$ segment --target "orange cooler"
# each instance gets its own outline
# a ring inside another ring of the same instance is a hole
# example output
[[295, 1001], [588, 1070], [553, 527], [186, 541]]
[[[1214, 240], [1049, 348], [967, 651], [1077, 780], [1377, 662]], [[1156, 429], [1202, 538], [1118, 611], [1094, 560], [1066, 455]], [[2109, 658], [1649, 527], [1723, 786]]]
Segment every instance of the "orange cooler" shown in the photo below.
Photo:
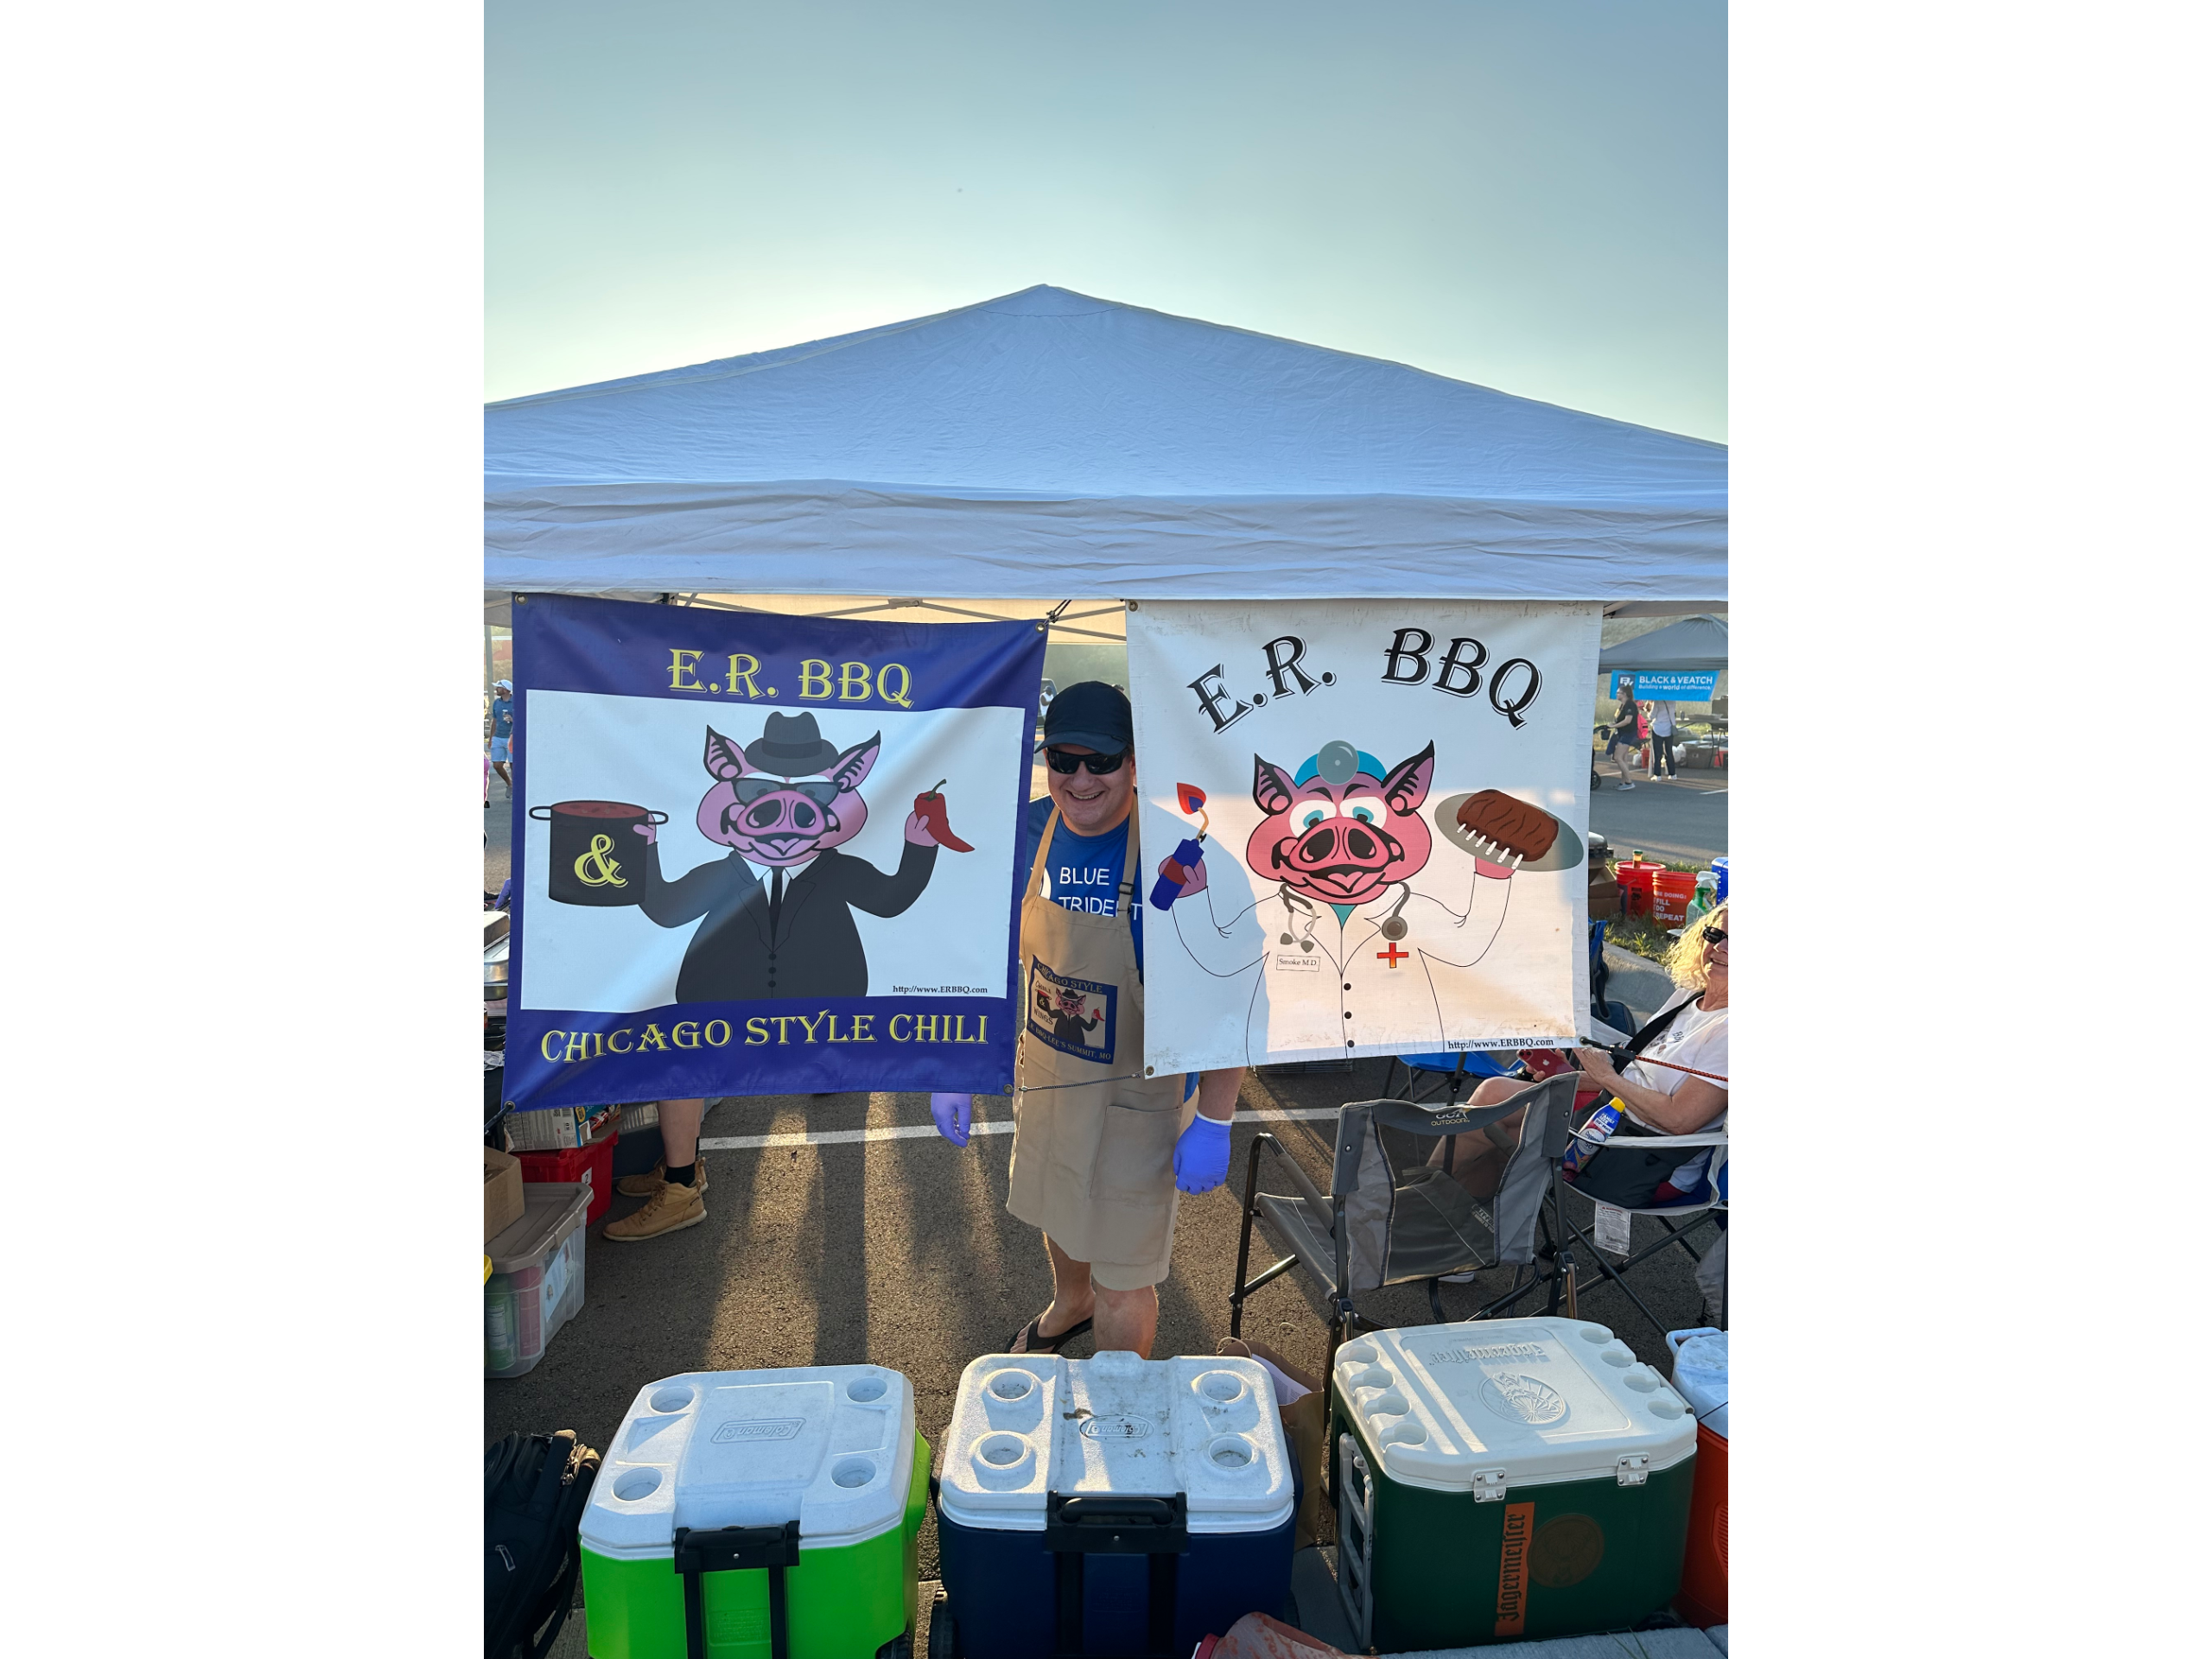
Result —
[[1700, 1418], [1685, 1559], [1675, 1607], [1689, 1624], [1702, 1628], [1727, 1623], [1727, 1430], [1726, 1333], [1708, 1327], [1669, 1333], [1666, 1340], [1675, 1357], [1673, 1382]]

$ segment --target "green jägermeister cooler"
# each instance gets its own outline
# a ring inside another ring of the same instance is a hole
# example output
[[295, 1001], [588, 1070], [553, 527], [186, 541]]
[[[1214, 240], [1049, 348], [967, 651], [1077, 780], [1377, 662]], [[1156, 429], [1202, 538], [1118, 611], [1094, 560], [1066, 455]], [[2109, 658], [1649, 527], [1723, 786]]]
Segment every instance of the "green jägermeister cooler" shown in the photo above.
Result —
[[1684, 1557], [1695, 1446], [1696, 1420], [1673, 1388], [1601, 1325], [1545, 1318], [1427, 1325], [1374, 1332], [1338, 1350], [1331, 1385], [1331, 1429], [1338, 1509], [1339, 1586], [1361, 1645], [1393, 1652], [1622, 1630], [1664, 1608], [1676, 1592]]
[[580, 1527], [585, 1608], [591, 1659], [860, 1659], [909, 1653], [915, 1612], [918, 1536], [925, 1510], [929, 1450], [917, 1434], [911, 1385], [900, 1373], [874, 1366], [839, 1366], [685, 1374], [649, 1384], [639, 1392], [607, 1452]]

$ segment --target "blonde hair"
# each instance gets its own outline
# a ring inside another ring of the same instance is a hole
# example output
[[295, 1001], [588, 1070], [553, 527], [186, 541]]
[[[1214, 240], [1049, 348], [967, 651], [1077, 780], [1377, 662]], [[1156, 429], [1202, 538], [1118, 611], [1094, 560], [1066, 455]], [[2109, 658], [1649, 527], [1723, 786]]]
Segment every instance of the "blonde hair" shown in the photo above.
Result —
[[1725, 900], [1685, 928], [1680, 938], [1669, 949], [1661, 963], [1678, 987], [1704, 990], [1709, 975], [1701, 957], [1705, 935], [1708, 927], [1721, 926], [1727, 913], [1728, 904]]

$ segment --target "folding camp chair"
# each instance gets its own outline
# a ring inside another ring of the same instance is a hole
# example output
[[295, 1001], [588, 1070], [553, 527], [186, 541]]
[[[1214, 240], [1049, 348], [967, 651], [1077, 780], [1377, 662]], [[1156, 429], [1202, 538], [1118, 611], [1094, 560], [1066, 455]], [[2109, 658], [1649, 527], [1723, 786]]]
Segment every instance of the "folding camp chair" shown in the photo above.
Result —
[[[1254, 1292], [1294, 1268], [1302, 1268], [1322, 1287], [1331, 1308], [1325, 1376], [1338, 1346], [1361, 1329], [1379, 1328], [1356, 1313], [1355, 1296], [1388, 1286], [1425, 1281], [1433, 1317], [1446, 1321], [1438, 1284], [1444, 1275], [1504, 1265], [1516, 1268], [1516, 1291], [1470, 1316], [1483, 1319], [1548, 1282], [1551, 1309], [1573, 1311], [1573, 1256], [1559, 1204], [1560, 1160], [1567, 1145], [1569, 1113], [1580, 1075], [1570, 1072], [1526, 1087], [1497, 1106], [1430, 1108], [1405, 1101], [1382, 1099], [1345, 1104], [1339, 1111], [1329, 1192], [1325, 1195], [1271, 1133], [1258, 1133], [1249, 1157], [1235, 1287], [1230, 1297], [1230, 1334], [1239, 1336], [1244, 1303]], [[1450, 1173], [1454, 1140], [1524, 1109], [1525, 1115], [1493, 1198], [1473, 1199]], [[1445, 1166], [1396, 1168], [1382, 1136], [1385, 1128], [1446, 1143]], [[1283, 1242], [1290, 1253], [1248, 1281], [1252, 1227], [1256, 1217]], [[1262, 1149], [1273, 1152], [1294, 1192], [1274, 1195], [1258, 1191]], [[1541, 1255], [1536, 1244], [1539, 1216], [1548, 1202], [1561, 1224], [1546, 1233], [1554, 1248]]]
[[[1648, 1216], [1659, 1222], [1663, 1236], [1613, 1264], [1596, 1245], [1591, 1234], [1578, 1224], [1563, 1205], [1555, 1212], [1565, 1224], [1567, 1240], [1586, 1245], [1598, 1277], [1618, 1286], [1653, 1328], [1663, 1335], [1668, 1328], [1628, 1284], [1626, 1275], [1638, 1265], [1677, 1245], [1696, 1263], [1704, 1260], [1691, 1238], [1707, 1221], [1725, 1228], [1727, 1205], [1725, 1194], [1728, 1140], [1725, 1121], [1718, 1128], [1680, 1136], [1638, 1135], [1621, 1142], [1639, 1151], [1669, 1147], [1689, 1149], [1708, 1147], [1713, 1150], [1701, 1196], [1669, 1206], [1627, 1210], [1628, 1216]], [[1726, 1283], [1724, 1256], [1719, 1326], [1726, 1329]], [[1592, 1229], [1597, 1200], [1580, 1192], [1576, 1194], [1592, 1208]], [[1560, 1183], [1563, 1192], [1577, 1192], [1572, 1183]]]

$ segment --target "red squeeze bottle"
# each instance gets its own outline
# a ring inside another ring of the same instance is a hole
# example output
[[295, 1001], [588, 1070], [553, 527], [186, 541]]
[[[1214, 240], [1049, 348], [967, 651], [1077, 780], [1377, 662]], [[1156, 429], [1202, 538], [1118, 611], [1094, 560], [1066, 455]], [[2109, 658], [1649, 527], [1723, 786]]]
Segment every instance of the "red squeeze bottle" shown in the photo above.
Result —
[[913, 810], [924, 821], [933, 839], [944, 848], [961, 853], [973, 851], [973, 846], [952, 832], [947, 821], [945, 799], [940, 791], [944, 780], [941, 779], [931, 790], [917, 796], [914, 800]]

